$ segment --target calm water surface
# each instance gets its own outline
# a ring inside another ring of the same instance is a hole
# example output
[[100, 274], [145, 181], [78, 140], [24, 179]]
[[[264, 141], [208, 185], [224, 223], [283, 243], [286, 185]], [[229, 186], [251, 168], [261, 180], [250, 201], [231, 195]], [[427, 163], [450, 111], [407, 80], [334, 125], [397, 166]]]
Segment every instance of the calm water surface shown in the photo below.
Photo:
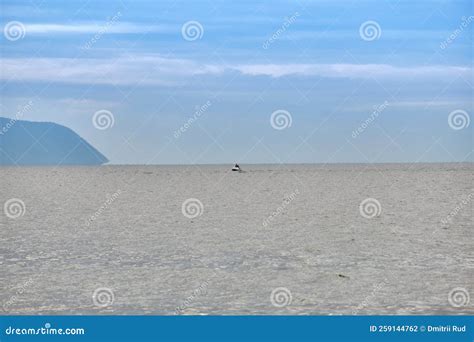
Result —
[[[414, 165], [393, 164], [389, 165], [275, 165], [243, 166], [247, 173], [231, 172], [229, 166], [117, 166], [41, 168], [0, 168], [1, 204], [12, 198], [21, 199], [25, 205], [24, 214], [16, 219], [0, 214], [0, 302], [6, 314], [461, 314], [474, 314], [473, 305], [462, 298], [464, 294], [473, 294], [474, 245], [472, 235], [473, 164], [428, 164]], [[456, 307], [447, 300], [451, 291], [457, 288], [465, 289], [456, 299], [465, 305]]]

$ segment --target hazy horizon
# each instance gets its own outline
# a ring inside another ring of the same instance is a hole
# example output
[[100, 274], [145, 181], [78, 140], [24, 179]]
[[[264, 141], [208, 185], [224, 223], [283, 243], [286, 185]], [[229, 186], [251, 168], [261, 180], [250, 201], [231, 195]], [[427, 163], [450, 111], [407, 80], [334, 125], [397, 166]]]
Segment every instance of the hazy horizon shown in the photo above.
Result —
[[[253, 165], [257, 166], [261, 165], [262, 166], [268, 165], [272, 166], [297, 165], [313, 165], [317, 166], [332, 165], [386, 165], [384, 164], [393, 165], [407, 165], [405, 164], [419, 165], [428, 164], [426, 165], [435, 164], [473, 164], [474, 162], [470, 161], [452, 162], [433, 161], [429, 162], [391, 162], [369, 163], [370, 162], [362, 163], [339, 162], [325, 163], [310, 162], [298, 163], [280, 163], [282, 164], [274, 163], [245, 163], [237, 162], [242, 167], [246, 165], [251, 166]], [[106, 163], [101, 166], [229, 166], [233, 166], [236, 162], [232, 162], [213, 163], [193, 164], [124, 164]]]

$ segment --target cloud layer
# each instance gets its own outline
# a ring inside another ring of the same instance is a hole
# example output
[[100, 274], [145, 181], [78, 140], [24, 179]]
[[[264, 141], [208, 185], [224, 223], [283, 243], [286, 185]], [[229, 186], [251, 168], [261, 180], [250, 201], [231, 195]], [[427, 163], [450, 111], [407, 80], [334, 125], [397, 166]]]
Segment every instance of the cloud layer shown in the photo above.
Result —
[[148, 25], [126, 22], [116, 22], [120, 17], [119, 15], [115, 20], [113, 16], [109, 21], [100, 24], [84, 22], [85, 23], [65, 24], [42, 23], [34, 24], [24, 24], [25, 28], [26, 34], [50, 35], [59, 34], [96, 34], [103, 31], [114, 34], [146, 33], [151, 32], [168, 32], [172, 29], [168, 26]]
[[236, 72], [247, 77], [312, 77], [358, 79], [374, 78], [379, 79], [430, 79], [451, 78], [460, 76], [471, 77], [472, 69], [468, 67], [458, 66], [424, 66], [402, 67], [384, 64], [234, 64], [208, 64], [187, 59], [168, 58], [158, 55], [123, 55], [116, 58], [9, 58], [1, 59], [2, 68], [1, 79], [9, 81], [38, 81], [80, 84], [143, 85], [167, 85], [171, 86], [181, 83], [190, 77], [195, 76], [218, 75]]

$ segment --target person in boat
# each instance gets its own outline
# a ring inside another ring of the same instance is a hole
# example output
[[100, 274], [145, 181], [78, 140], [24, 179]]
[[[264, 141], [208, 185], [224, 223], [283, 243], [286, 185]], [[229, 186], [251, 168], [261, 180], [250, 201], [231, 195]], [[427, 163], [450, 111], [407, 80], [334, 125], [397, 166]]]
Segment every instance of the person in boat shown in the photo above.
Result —
[[241, 169], [240, 166], [238, 164], [234, 164], [236, 165], [231, 169], [234, 171], [239, 171], [240, 173]]

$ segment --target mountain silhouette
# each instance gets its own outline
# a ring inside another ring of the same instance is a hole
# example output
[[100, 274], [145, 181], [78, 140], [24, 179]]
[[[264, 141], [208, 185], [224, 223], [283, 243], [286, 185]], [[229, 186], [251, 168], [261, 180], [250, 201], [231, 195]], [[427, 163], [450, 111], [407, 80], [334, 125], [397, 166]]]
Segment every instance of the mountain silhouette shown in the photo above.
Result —
[[107, 158], [72, 130], [64, 126], [58, 124], [47, 122], [33, 122], [0, 117], [0, 165], [100, 165], [108, 162]]

